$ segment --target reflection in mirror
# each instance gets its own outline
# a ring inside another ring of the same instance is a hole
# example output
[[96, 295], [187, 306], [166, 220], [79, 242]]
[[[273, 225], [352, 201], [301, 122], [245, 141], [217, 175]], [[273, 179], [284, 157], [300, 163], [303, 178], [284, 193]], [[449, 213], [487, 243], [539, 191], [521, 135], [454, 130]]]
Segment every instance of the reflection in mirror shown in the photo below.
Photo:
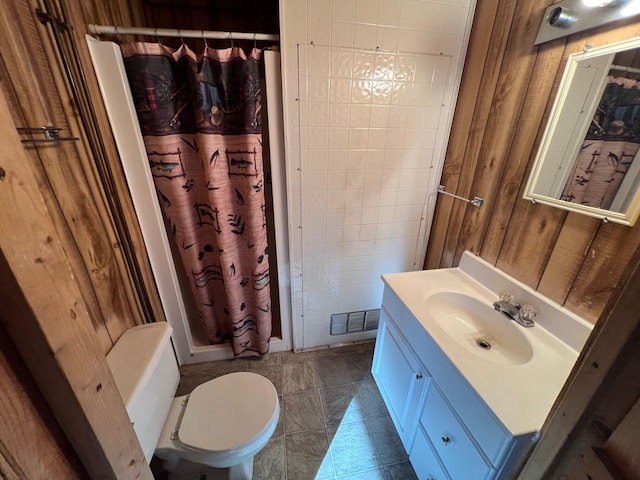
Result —
[[570, 56], [525, 193], [525, 198], [620, 223], [633, 225], [640, 209], [640, 65], [640, 39], [635, 39]]

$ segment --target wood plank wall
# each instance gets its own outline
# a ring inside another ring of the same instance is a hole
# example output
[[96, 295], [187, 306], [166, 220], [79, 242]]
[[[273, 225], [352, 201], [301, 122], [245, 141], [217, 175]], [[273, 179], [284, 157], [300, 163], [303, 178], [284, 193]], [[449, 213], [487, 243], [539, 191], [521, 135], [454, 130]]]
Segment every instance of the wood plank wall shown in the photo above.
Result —
[[[279, 34], [278, 0], [142, 0], [149, 27], [201, 30], [254, 32]], [[230, 42], [226, 40], [217, 41], [209, 40], [208, 44], [217, 48], [224, 48], [230, 46]], [[190, 47], [198, 49], [203, 47], [203, 42], [186, 39]], [[181, 39], [162, 39], [165, 44], [173, 46], [179, 46]], [[252, 41], [233, 43], [246, 49], [252, 48]]]
[[16, 350], [8, 338], [5, 329], [0, 326], [0, 402], [3, 411], [0, 417], [0, 478], [5, 479], [41, 478], [76, 479], [86, 478], [87, 475], [57, 423]]
[[592, 322], [597, 320], [615, 288], [624, 278], [624, 270], [640, 243], [640, 223], [633, 227], [603, 223], [595, 219], [523, 200], [522, 195], [568, 55], [582, 50], [586, 43], [598, 46], [640, 35], [640, 25], [635, 18], [535, 46], [534, 40], [549, 0], [484, 0], [478, 2], [463, 78], [441, 181], [448, 191], [467, 198], [478, 196], [485, 199], [484, 207], [478, 208], [439, 194], [424, 268], [443, 268], [457, 266], [463, 251], [469, 250], [543, 294]]
[[[107, 352], [125, 329], [150, 320], [165, 320], [144, 245], [100, 95], [84, 40], [87, 23], [103, 23], [131, 25], [143, 23], [141, 7], [124, 1], [68, 1], [70, 22], [86, 75], [86, 83], [92, 94], [93, 105], [111, 170], [115, 172], [113, 188], [105, 188], [105, 177], [98, 169], [87, 140], [87, 125], [81, 121], [51, 35], [51, 27], [40, 24], [36, 18], [35, 9], [42, 4], [36, 0], [3, 3], [3, 13], [0, 17], [0, 40], [3, 46], [0, 65], [1, 78], [0, 87], [10, 105], [15, 126], [32, 126], [55, 125], [63, 128], [60, 136], [78, 136], [80, 141], [25, 147], [49, 212], [62, 240], [103, 351]], [[124, 253], [125, 243], [134, 251], [137, 273]], [[122, 209], [119, 219], [109, 204], [110, 199], [118, 202]], [[49, 1], [59, 19], [60, 1]], [[117, 227], [118, 222], [126, 225], [124, 237]]]

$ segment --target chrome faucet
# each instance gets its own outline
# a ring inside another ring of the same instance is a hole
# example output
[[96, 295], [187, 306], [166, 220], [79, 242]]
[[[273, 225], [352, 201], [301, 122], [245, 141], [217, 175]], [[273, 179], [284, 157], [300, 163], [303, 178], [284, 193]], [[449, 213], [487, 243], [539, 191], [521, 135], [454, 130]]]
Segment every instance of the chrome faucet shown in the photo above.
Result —
[[524, 327], [533, 327], [535, 323], [533, 319], [537, 313], [535, 309], [530, 305], [521, 305], [515, 302], [514, 295], [508, 291], [502, 291], [500, 294], [500, 300], [493, 304], [494, 309], [505, 314], [505, 315]]

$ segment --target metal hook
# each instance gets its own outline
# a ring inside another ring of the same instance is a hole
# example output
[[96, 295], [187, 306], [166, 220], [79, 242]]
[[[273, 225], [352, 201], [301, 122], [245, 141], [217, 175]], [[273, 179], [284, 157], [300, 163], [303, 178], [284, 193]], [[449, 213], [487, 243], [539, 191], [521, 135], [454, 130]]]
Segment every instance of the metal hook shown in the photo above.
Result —
[[157, 32], [159, 30], [156, 28], [155, 27], [154, 32], [156, 39], [157, 44], [161, 47], [163, 46], [162, 43], [161, 37], [159, 36]]
[[177, 31], [179, 37], [181, 41], [181, 46], [184, 46], [185, 44], [185, 42], [180, 29], [178, 29], [178, 33]]
[[231, 45], [231, 48], [234, 48], [234, 44], [232, 34], [232, 32], [229, 32], [229, 37]]
[[202, 30], [202, 36], [204, 43], [205, 47], [205, 51], [208, 47], [207, 38], [205, 37], [204, 30]]
[[256, 49], [257, 47], [256, 33], [254, 33], [253, 36], [254, 44], [253, 48]]

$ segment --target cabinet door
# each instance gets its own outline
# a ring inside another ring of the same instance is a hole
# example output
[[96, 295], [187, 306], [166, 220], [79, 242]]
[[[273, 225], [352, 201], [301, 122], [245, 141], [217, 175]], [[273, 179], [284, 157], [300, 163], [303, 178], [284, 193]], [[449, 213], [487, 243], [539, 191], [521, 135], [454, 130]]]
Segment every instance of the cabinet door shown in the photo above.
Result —
[[418, 407], [428, 382], [427, 372], [420, 365], [414, 354], [390, 321], [384, 309], [382, 308], [373, 362], [372, 372], [378, 386], [405, 448], [409, 453], [417, 424]]

